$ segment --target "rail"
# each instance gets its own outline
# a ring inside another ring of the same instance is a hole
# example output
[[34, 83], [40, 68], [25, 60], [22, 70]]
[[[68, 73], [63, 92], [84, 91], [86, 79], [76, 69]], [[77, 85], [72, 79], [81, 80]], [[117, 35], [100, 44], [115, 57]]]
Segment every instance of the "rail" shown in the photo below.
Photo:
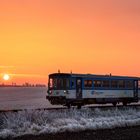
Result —
[[[99, 109], [110, 109], [119, 108], [117, 109], [124, 108], [133, 108], [140, 107], [140, 104], [130, 104], [126, 106], [120, 105], [118, 105], [115, 107], [111, 105], [100, 105], [88, 106], [84, 106], [81, 108], [87, 108], [94, 109], [98, 108]], [[31, 111], [31, 110], [35, 111], [39, 111], [52, 110], [66, 110], [69, 108], [65, 107], [56, 107], [58, 108], [54, 107], [56, 108], [43, 108], [29, 109], [18, 109], [4, 110], [0, 110], [0, 113], [16, 112], [25, 111]], [[76, 107], [71, 107], [71, 109], [76, 109]]]

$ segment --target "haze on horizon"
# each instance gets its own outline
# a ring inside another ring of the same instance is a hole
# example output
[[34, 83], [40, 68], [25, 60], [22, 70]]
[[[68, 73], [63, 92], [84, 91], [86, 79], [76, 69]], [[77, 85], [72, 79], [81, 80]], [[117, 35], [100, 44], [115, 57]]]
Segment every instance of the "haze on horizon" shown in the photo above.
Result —
[[59, 68], [61, 72], [67, 72], [82, 73], [107, 74], [111, 73], [114, 75], [121, 75], [140, 76], [140, 33], [140, 0], [71, 0], [7, 0], [0, 0], [0, 49], [1, 53], [0, 58], [0, 83], [4, 82], [1, 77], [5, 73], [11, 74], [11, 80], [8, 82], [14, 82], [21, 83], [25, 82], [40, 83], [47, 83], [47, 77], [48, 73], [57, 72]]

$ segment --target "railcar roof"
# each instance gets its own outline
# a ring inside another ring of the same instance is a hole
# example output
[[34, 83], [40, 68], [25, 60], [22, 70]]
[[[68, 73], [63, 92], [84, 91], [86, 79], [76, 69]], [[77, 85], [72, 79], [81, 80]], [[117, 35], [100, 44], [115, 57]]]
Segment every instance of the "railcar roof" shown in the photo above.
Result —
[[90, 78], [111, 78], [115, 79], [113, 78], [120, 79], [122, 78], [123, 80], [124, 78], [127, 79], [136, 79], [140, 80], [140, 77], [125, 76], [121, 76], [111, 75], [104, 75], [90, 74], [83, 74], [69, 73], [53, 73], [48, 76], [57, 76], [72, 77], [78, 77], [87, 78], [85, 77]]

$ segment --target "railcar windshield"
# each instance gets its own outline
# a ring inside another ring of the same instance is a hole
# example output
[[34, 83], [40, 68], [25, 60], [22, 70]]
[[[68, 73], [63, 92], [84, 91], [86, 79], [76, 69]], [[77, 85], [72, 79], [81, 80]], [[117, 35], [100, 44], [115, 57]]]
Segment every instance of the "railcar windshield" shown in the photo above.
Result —
[[64, 89], [68, 89], [70, 84], [70, 80], [67, 78], [50, 78], [49, 81], [49, 85], [48, 83], [49, 89], [60, 89], [58, 90]]

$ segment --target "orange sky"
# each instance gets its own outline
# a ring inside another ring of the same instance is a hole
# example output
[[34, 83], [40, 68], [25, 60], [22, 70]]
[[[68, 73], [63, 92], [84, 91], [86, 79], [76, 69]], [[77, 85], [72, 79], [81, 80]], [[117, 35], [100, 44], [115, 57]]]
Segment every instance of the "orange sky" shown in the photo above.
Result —
[[2, 74], [7, 73], [11, 74], [12, 79], [8, 82], [13, 82], [22, 83], [26, 81], [34, 83], [46, 83], [48, 74], [53, 72], [57, 72], [59, 68], [63, 72], [70, 72], [71, 70], [75, 73], [83, 73], [106, 74], [123, 75], [140, 76], [140, 62], [139, 64], [140, 56], [140, 0], [0, 0], [0, 74], [0, 83], [4, 82], [2, 79]]

